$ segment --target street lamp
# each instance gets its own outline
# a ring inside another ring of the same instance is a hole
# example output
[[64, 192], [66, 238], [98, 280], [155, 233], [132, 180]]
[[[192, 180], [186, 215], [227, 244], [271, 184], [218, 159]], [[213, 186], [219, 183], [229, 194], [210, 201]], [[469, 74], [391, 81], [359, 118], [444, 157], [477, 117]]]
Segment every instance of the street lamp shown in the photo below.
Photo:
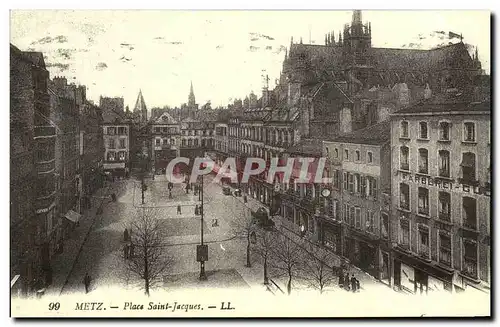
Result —
[[201, 216], [200, 220], [201, 230], [201, 244], [197, 246], [197, 259], [200, 263], [200, 274], [199, 279], [203, 281], [208, 279], [205, 273], [205, 261], [208, 261], [208, 245], [204, 244], [204, 232], [203, 228], [204, 220], [204, 189], [203, 185], [204, 181], [204, 177], [202, 174], [201, 179], [201, 189], [199, 190], [201, 199], [200, 216]]

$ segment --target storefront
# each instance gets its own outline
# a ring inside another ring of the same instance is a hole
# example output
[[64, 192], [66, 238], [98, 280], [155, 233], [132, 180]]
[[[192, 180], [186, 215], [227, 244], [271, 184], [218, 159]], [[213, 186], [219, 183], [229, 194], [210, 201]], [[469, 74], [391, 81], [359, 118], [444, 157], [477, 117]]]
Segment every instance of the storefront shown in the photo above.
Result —
[[394, 286], [403, 291], [414, 294], [424, 294], [429, 292], [452, 291], [453, 270], [448, 270], [443, 267], [439, 267], [435, 265], [431, 265], [412, 255], [405, 253], [398, 249], [394, 249]]
[[341, 255], [342, 250], [341, 245], [341, 226], [340, 222], [335, 221], [328, 219], [322, 218], [319, 222], [321, 244], [336, 254]]

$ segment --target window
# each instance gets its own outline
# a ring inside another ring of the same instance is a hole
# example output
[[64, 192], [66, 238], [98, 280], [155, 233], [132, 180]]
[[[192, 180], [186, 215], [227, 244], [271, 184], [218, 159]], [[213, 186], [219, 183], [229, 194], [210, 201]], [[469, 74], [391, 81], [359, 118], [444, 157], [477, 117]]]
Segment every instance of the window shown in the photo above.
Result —
[[402, 121], [401, 124], [401, 132], [400, 137], [403, 138], [409, 138], [408, 127], [408, 122], [406, 121]]
[[333, 187], [340, 189], [341, 182], [340, 179], [340, 171], [338, 170], [334, 170], [333, 173]]
[[347, 160], [349, 159], [349, 153], [348, 149], [345, 149], [344, 152], [344, 159]]
[[115, 161], [115, 152], [113, 151], [109, 151], [111, 152], [108, 152], [107, 156], [107, 160], [110, 161]]
[[389, 237], [388, 233], [389, 229], [389, 217], [386, 213], [382, 213], [381, 216], [381, 231], [382, 237], [387, 239]]
[[357, 150], [355, 152], [356, 157], [356, 161], [360, 161], [361, 160], [360, 156], [360, 152], [361, 151]]
[[462, 212], [463, 225], [467, 228], [471, 229], [476, 230], [477, 226], [477, 218], [476, 216], [477, 212], [476, 203], [476, 199], [468, 197], [463, 197]]
[[428, 139], [428, 131], [427, 122], [419, 122], [419, 138], [422, 139]]
[[377, 179], [373, 177], [369, 176], [367, 176], [366, 179], [366, 195], [369, 196], [376, 198], [377, 196]]
[[449, 223], [451, 216], [451, 208], [451, 197], [450, 193], [446, 192], [439, 192], [438, 197], [438, 207], [439, 213], [438, 211], [439, 219], [441, 220], [448, 221]]
[[339, 152], [337, 148], [335, 148], [334, 151], [334, 158], [338, 158], [339, 156]]
[[359, 174], [354, 174], [354, 192], [359, 193], [361, 193], [361, 189], [360, 176]]
[[126, 148], [126, 140], [124, 139], [120, 139], [119, 142], [119, 148], [122, 149]]
[[118, 154], [118, 159], [121, 161], [125, 161], [126, 159], [126, 152], [124, 151], [120, 151]]
[[405, 146], [401, 146], [403, 147], [400, 147], [400, 169], [403, 170], [409, 170], [409, 148]]
[[349, 223], [350, 225], [354, 225], [355, 213], [355, 208], [354, 206], [350, 206], [349, 209]]
[[161, 127], [155, 127], [154, 132], [158, 134], [159, 133], [161, 133]]
[[171, 138], [170, 141], [170, 143], [171, 145], [175, 145], [175, 138]]
[[348, 222], [348, 218], [349, 208], [347, 204], [344, 204], [343, 207], [343, 220], [346, 224]]
[[451, 239], [450, 235], [443, 232], [439, 232], [439, 248], [438, 259], [439, 263], [446, 265], [451, 267], [451, 258], [452, 260], [451, 251]]
[[198, 147], [197, 146], [199, 145], [199, 143], [198, 139], [194, 139], [194, 146]]
[[429, 248], [429, 231], [428, 227], [420, 225], [418, 229], [418, 254], [423, 257], [425, 258], [429, 258], [430, 253]]
[[439, 176], [444, 177], [450, 177], [450, 155], [449, 151], [445, 150], [441, 150], [438, 152], [439, 158]]
[[183, 138], [181, 142], [182, 146], [186, 146], [186, 140], [184, 139]]
[[108, 127], [107, 130], [107, 134], [110, 135], [115, 135], [116, 130], [115, 127]]
[[191, 147], [192, 145], [193, 140], [192, 139], [188, 139], [188, 146]]
[[424, 215], [429, 215], [429, 194], [428, 189], [420, 187], [418, 189], [418, 213]]
[[475, 142], [476, 139], [475, 134], [475, 124], [472, 122], [465, 122], [464, 125], [464, 141], [469, 142]]
[[474, 278], [477, 278], [477, 243], [471, 240], [463, 239], [463, 246], [462, 271], [467, 275]]
[[400, 208], [406, 210], [410, 210], [410, 196], [409, 185], [402, 183], [400, 183]]
[[374, 212], [369, 210], [367, 211], [366, 220], [366, 230], [369, 232], [373, 233], [374, 231]]
[[127, 134], [127, 132], [126, 127], [118, 127], [118, 133], [119, 135], [123, 135]]
[[465, 152], [467, 153], [463, 153], [462, 158], [461, 169], [462, 167], [462, 177], [464, 181], [473, 184], [476, 179], [475, 168], [476, 165], [475, 154], [470, 152]]
[[338, 202], [337, 200], [333, 200], [331, 203], [331, 215], [334, 219], [338, 219], [339, 218], [338, 211]]
[[371, 152], [367, 152], [367, 161], [368, 163], [372, 163], [373, 161], [373, 153]]
[[407, 220], [400, 220], [400, 227], [399, 242], [402, 247], [405, 248], [409, 249], [410, 245], [410, 236], [409, 221]]
[[361, 228], [361, 208], [357, 207], [355, 207], [355, 227], [357, 228]]
[[422, 148], [418, 150], [419, 155], [418, 162], [418, 172], [422, 174], [428, 174], [428, 150]]
[[440, 122], [439, 125], [439, 140], [442, 141], [449, 141], [450, 139], [450, 123], [446, 122]]
[[349, 177], [349, 173], [345, 172], [343, 174], [343, 178], [344, 190], [348, 190], [349, 189], [348, 187]]
[[108, 148], [110, 149], [114, 149], [115, 147], [115, 140], [113, 139], [109, 139], [108, 142]]
[[354, 191], [354, 175], [352, 174], [348, 174], [349, 184], [349, 191], [353, 193]]
[[160, 146], [161, 140], [159, 139], [155, 139], [155, 144], [156, 146]]

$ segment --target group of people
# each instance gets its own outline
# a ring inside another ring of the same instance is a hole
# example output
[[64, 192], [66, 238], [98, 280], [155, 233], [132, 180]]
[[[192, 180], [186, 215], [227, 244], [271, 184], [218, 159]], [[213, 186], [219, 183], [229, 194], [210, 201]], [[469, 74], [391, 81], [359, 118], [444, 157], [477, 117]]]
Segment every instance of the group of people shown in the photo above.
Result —
[[360, 283], [358, 279], [354, 276], [354, 273], [349, 279], [349, 273], [345, 273], [345, 277], [342, 271], [339, 276], [339, 286], [347, 291], [358, 292], [360, 289]]

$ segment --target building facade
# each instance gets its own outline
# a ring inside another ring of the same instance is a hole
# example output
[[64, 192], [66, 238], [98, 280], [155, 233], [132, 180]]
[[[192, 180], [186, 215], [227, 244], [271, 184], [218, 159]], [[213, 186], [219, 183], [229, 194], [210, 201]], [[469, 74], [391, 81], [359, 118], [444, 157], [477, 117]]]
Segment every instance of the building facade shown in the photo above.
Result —
[[149, 125], [151, 140], [151, 146], [153, 157], [153, 168], [156, 174], [165, 174], [168, 163], [174, 158], [180, 156], [181, 140], [181, 130], [180, 125], [168, 112], [164, 112], [161, 116], [153, 120]]
[[11, 158], [10, 203], [11, 257], [11, 288], [13, 293], [21, 296], [32, 295], [37, 290], [51, 283], [50, 251], [52, 238], [57, 219], [55, 212], [57, 206], [55, 164], [55, 150], [56, 130], [50, 118], [50, 102], [47, 85], [49, 74], [46, 69], [42, 53], [22, 51], [10, 44], [10, 124], [11, 140], [10, 144]]
[[392, 154], [392, 200], [393, 214], [390, 221], [397, 232], [397, 245], [394, 249], [394, 285], [408, 292], [425, 292], [438, 289], [461, 291], [468, 289], [488, 290], [491, 279], [490, 221], [491, 217], [490, 181], [491, 176], [490, 119], [491, 106], [489, 102], [472, 102], [455, 89], [451, 89], [446, 94], [428, 99], [416, 105], [395, 113], [392, 118], [391, 142]]

